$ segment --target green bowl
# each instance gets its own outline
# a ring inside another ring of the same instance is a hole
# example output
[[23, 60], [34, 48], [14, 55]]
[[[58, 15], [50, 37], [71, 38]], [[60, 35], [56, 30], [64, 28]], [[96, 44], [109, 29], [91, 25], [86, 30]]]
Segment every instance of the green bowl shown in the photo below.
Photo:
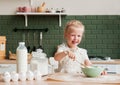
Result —
[[95, 66], [92, 66], [88, 67], [82, 68], [82, 70], [85, 75], [85, 76], [90, 77], [96, 77], [100, 76], [104, 69], [101, 67]]

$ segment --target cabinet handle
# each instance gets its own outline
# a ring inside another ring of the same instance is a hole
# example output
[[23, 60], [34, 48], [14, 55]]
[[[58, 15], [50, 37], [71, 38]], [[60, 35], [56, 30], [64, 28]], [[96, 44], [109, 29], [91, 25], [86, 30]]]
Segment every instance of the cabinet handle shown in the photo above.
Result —
[[106, 71], [108, 71], [108, 68], [105, 68]]

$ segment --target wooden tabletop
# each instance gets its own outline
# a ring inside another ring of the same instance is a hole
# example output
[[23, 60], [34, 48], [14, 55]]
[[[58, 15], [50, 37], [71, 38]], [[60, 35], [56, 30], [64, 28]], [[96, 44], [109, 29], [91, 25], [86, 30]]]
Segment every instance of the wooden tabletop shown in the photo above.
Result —
[[11, 83], [0, 82], [0, 85], [120, 85], [120, 83], [112, 83], [106, 84], [108, 83], [104, 84], [106, 83], [89, 83], [75, 82], [63, 82], [49, 81], [29, 81], [25, 82], [9, 82]]
[[[110, 60], [103, 60], [99, 61], [95, 60], [94, 61], [92, 60], [90, 61], [94, 64], [120, 64], [120, 59], [114, 59]], [[16, 60], [15, 60], [3, 59], [5, 60], [0, 60], [0, 64], [16, 64]], [[28, 60], [28, 63], [30, 63], [30, 60]]]
[[120, 64], [120, 59], [113, 59], [111, 60], [102, 60], [98, 61], [96, 60], [92, 60], [90, 61], [94, 64]]
[[71, 78], [70, 75], [68, 80], [67, 77], [68, 79], [68, 74], [66, 75], [67, 74], [56, 73], [54, 74], [53, 74], [49, 76], [42, 78], [44, 80], [35, 80], [27, 81], [29, 80], [23, 81], [19, 81], [15, 82], [11, 81], [7, 83], [2, 80], [4, 79], [0, 78], [0, 85], [120, 85], [120, 80], [119, 82], [120, 78], [120, 75], [115, 74], [113, 75], [105, 75], [104, 77], [90, 78], [81, 77], [80, 75], [74, 76], [76, 75], [72, 76], [75, 78]]

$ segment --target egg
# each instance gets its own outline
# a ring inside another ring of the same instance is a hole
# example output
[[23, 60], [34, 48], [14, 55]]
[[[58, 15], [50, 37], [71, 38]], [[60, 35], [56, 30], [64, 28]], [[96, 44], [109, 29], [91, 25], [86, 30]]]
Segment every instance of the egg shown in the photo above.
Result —
[[20, 81], [25, 81], [26, 79], [26, 72], [21, 72], [20, 71], [19, 76]]
[[3, 76], [3, 80], [6, 82], [10, 82], [11, 78], [11, 76], [9, 72], [5, 72]]
[[35, 80], [41, 80], [42, 74], [41, 75], [40, 71], [35, 70], [34, 73]]
[[12, 81], [18, 81], [19, 77], [19, 74], [14, 71], [12, 72], [11, 73], [11, 77]]
[[32, 71], [28, 71], [27, 74], [27, 80], [33, 80], [34, 79], [34, 75]]

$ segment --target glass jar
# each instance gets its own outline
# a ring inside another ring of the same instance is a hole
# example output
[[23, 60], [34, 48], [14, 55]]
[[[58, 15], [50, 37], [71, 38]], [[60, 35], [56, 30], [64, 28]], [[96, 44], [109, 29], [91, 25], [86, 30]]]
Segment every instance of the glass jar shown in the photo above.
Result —
[[43, 75], [49, 74], [48, 73], [48, 57], [47, 59], [46, 54], [41, 51], [36, 51], [38, 52], [32, 52], [32, 58], [30, 64], [30, 69], [33, 71], [37, 70], [38, 71]]

